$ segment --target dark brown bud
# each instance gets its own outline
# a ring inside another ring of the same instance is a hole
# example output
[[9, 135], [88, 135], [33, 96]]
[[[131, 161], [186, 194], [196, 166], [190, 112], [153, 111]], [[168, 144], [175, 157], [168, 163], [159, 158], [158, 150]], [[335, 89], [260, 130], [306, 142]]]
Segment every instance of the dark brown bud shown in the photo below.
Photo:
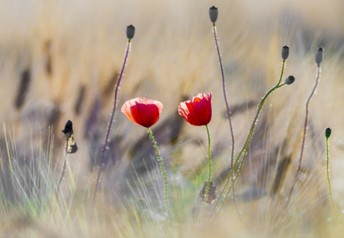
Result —
[[294, 83], [295, 79], [296, 78], [292, 75], [288, 76], [285, 80], [285, 84], [290, 85]]
[[283, 60], [286, 60], [288, 58], [289, 54], [289, 47], [287, 46], [283, 46], [282, 48], [281, 55]]
[[322, 63], [323, 55], [323, 51], [324, 51], [322, 47], [319, 47], [316, 54], [315, 59], [315, 63], [316, 61], [317, 65], [320, 65], [321, 61]]
[[65, 125], [65, 127], [62, 131], [65, 135], [67, 139], [73, 135], [73, 124], [71, 120], [68, 120]]
[[329, 128], [328, 127], [325, 131], [325, 134], [326, 138], [329, 138], [331, 135], [332, 130]]
[[128, 25], [130, 26], [127, 26], [126, 34], [129, 41], [132, 39], [133, 39], [133, 38], [135, 34], [135, 27], [132, 25]]
[[211, 22], [214, 24], [215, 24], [216, 20], [217, 22], [218, 14], [218, 8], [214, 6], [212, 6], [209, 10], [209, 14]]

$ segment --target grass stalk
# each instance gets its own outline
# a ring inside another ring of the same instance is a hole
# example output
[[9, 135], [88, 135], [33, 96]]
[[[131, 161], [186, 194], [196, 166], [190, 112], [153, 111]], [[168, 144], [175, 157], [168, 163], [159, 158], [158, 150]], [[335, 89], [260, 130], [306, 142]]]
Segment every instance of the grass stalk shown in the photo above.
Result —
[[67, 147], [68, 139], [67, 139], [65, 147], [65, 153], [63, 166], [60, 177], [58, 183], [56, 191], [56, 198], [58, 198], [60, 187], [61, 184], [65, 173], [67, 161], [68, 154], [67, 151]]

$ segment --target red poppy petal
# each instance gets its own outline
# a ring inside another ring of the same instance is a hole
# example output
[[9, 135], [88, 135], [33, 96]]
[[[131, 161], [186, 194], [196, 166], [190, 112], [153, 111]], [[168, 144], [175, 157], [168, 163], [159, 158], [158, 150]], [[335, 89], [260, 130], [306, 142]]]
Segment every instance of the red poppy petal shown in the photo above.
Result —
[[155, 100], [143, 98], [135, 98], [126, 102], [122, 107], [122, 112], [133, 122], [140, 125], [148, 128], [155, 124], [159, 119], [163, 106], [161, 102]]
[[184, 118], [192, 125], [199, 126], [206, 125], [210, 122], [212, 115], [211, 99], [212, 95], [211, 93], [203, 94], [201, 93], [194, 97], [190, 100], [183, 102], [181, 102], [178, 108], [178, 113]]

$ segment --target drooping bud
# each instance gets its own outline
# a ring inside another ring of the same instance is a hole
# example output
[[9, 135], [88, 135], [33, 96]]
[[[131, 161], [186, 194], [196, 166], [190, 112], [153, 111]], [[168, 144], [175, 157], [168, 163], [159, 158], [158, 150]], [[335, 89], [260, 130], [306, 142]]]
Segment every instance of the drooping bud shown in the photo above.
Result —
[[324, 51], [322, 47], [319, 47], [316, 54], [315, 59], [315, 63], [316, 61], [317, 65], [320, 65], [321, 61], [322, 63], [323, 55], [323, 51]]
[[325, 133], [325, 137], [328, 138], [331, 136], [331, 132], [332, 132], [331, 128], [326, 128]]
[[128, 25], [130, 26], [127, 26], [126, 34], [129, 41], [132, 39], [133, 39], [133, 38], [135, 34], [135, 27], [132, 25]]
[[215, 24], [216, 20], [217, 22], [218, 14], [218, 8], [214, 6], [212, 6], [209, 10], [209, 14], [211, 22], [214, 24]]
[[289, 47], [287, 46], [283, 46], [282, 48], [281, 55], [283, 60], [286, 60], [288, 58], [289, 54]]
[[296, 78], [292, 75], [291, 75], [287, 77], [284, 82], [286, 83], [284, 84], [290, 85], [294, 83], [295, 79]]

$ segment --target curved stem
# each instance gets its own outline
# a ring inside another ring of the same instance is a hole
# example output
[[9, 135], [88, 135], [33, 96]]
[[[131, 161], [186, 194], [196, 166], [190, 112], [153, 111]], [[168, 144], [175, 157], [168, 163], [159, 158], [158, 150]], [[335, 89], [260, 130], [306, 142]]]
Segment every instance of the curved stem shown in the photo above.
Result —
[[317, 67], [316, 80], [313, 88], [306, 102], [305, 109], [306, 112], [305, 117], [303, 130], [303, 134], [301, 148], [300, 153], [298, 166], [294, 181], [292, 187], [288, 196], [286, 207], [289, 205], [290, 199], [296, 184], [297, 180], [298, 177], [301, 170], [301, 166], [302, 162], [306, 136], [308, 124], [309, 110], [309, 105], [312, 98], [315, 93], [316, 90], [320, 79], [320, 75], [321, 71], [320, 64], [318, 64]]
[[129, 40], [128, 40], [124, 58], [123, 64], [115, 86], [114, 91], [113, 106], [105, 137], [103, 145], [101, 149], [100, 162], [101, 163], [99, 167], [94, 194], [93, 197], [93, 206], [95, 206], [96, 199], [96, 195], [99, 187], [101, 175], [102, 171], [104, 170], [107, 162], [107, 159], [105, 155], [105, 150], [106, 152], [109, 140], [109, 137], [113, 120], [117, 105], [118, 91], [123, 77], [124, 71], [128, 58], [130, 50], [131, 45], [131, 41]]
[[228, 186], [231, 179], [231, 178], [235, 171], [235, 169], [240, 161], [240, 158], [242, 158], [241, 162], [239, 165], [238, 171], [236, 175], [235, 175], [231, 185], [228, 190], [224, 198], [224, 200], [228, 197], [229, 193], [234, 185], [239, 175], [240, 175], [241, 169], [245, 159], [248, 152], [249, 146], [253, 136], [257, 122], [259, 116], [265, 102], [271, 93], [277, 89], [285, 85], [284, 83], [281, 83], [285, 68], [286, 63], [283, 59], [280, 75], [279, 80], [276, 85], [267, 92], [262, 99], [258, 105], [256, 113], [249, 131], [249, 133], [244, 144], [244, 145], [237, 156], [231, 169], [228, 175], [227, 174], [226, 182], [217, 202], [222, 197]]
[[201, 210], [201, 214], [203, 214], [204, 208], [209, 196], [209, 192], [211, 184], [212, 174], [212, 168], [211, 151], [211, 139], [208, 125], [204, 126], [206, 127], [208, 142], [208, 152], [207, 156], [208, 166], [208, 177], [205, 191], [205, 195], [202, 203]]
[[235, 177], [233, 182], [229, 188], [225, 197], [225, 199], [227, 198], [231, 189], [234, 185], [241, 172], [241, 169], [248, 152], [250, 143], [253, 137], [253, 134], [255, 130], [255, 128], [257, 124], [258, 117], [264, 105], [266, 100], [271, 93], [280, 87], [284, 85], [285, 84], [280, 84], [282, 85], [277, 85], [269, 90], [265, 95], [261, 101], [258, 106], [257, 112], [254, 119], [250, 129], [249, 134], [245, 142], [244, 146], [240, 152], [236, 160], [234, 166], [234, 170], [240, 160], [240, 157], [242, 157], [242, 159], [239, 165], [238, 171], [236, 175], [233, 177]]
[[151, 140], [157, 156], [157, 160], [160, 168], [161, 173], [163, 177], [164, 194], [165, 198], [165, 204], [168, 215], [168, 218], [170, 225], [172, 221], [169, 203], [169, 190], [168, 186], [167, 175], [163, 164], [163, 160], [161, 156], [160, 152], [158, 148], [157, 143], [150, 128], [147, 128], [147, 131]]

